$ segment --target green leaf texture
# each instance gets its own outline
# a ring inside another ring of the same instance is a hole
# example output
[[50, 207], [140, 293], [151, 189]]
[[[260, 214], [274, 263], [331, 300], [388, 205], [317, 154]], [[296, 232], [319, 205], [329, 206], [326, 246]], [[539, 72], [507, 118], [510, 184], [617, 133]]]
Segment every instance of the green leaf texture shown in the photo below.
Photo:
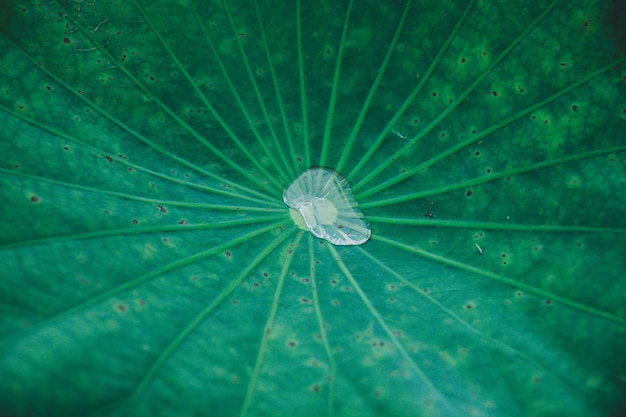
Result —
[[[626, 385], [626, 70], [614, 16], [619, 7], [600, 0], [551, 1], [328, 0], [122, 1], [23, 1], [2, 5], [0, 58], [0, 416], [583, 416], [620, 416]], [[313, 166], [331, 167], [346, 177], [372, 229], [372, 239], [361, 246], [334, 247], [295, 226], [281, 192], [303, 171]]]

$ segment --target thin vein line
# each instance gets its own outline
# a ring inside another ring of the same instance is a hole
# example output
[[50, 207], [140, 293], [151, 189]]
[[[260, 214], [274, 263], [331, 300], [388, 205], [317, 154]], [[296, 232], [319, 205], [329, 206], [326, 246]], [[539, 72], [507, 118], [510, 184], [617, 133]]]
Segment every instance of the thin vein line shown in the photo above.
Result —
[[323, 344], [329, 363], [329, 380], [327, 416], [330, 417], [334, 416], [334, 391], [336, 375], [336, 365], [332, 351], [329, 343], [319, 302], [319, 296], [317, 290], [314, 245], [313, 235], [309, 233], [308, 245], [309, 251], [309, 263], [310, 279], [313, 299], [313, 303], [315, 308], [315, 313], [318, 321]]
[[459, 106], [470, 93], [474, 91], [479, 84], [489, 75], [495, 66], [501, 62], [536, 26], [542, 20], [548, 15], [551, 10], [555, 7], [559, 0], [554, 0], [516, 39], [489, 64], [469, 87], [455, 100], [436, 118], [432, 121], [403, 147], [397, 151], [362, 180], [353, 186], [353, 190], [358, 189], [369, 182], [413, 146], [414, 144], [425, 136], [448, 116], [455, 108]]
[[377, 90], [393, 53], [402, 31], [412, 2], [412, 0], [408, 0], [393, 37], [382, 63], [377, 72], [377, 75], [370, 89], [367, 97], [359, 114], [359, 116], [350, 134], [347, 142], [342, 152], [341, 157], [336, 166], [337, 172], [342, 172], [343, 167], [349, 155], [358, 133], [362, 125], [368, 110], [371, 104], [373, 97]]
[[480, 269], [476, 267], [438, 255], [423, 250], [394, 240], [382, 237], [378, 235], [371, 235], [374, 239], [385, 243], [391, 246], [413, 253], [430, 260], [468, 272], [476, 274], [527, 292], [584, 312], [625, 325], [626, 323], [626, 318], [622, 318], [612, 314], [557, 295], [553, 293], [537, 288], [531, 285], [522, 283], [502, 275]]
[[[507, 177], [571, 162], [591, 157], [610, 153], [626, 151], [626, 146], [618, 146], [616, 147], [601, 149], [584, 152], [525, 166], [506, 170], [498, 173], [494, 173], [445, 186], [447, 192], [489, 182]], [[408, 194], [401, 196], [360, 204], [360, 207], [365, 209], [375, 207], [390, 205], [402, 202], [406, 202], [427, 196], [441, 193], [444, 190], [438, 189], [433, 190], [426, 190]], [[365, 195], [360, 194], [356, 198], [357, 200], [365, 198]]]
[[[269, 196], [265, 194], [260, 194], [264, 199], [253, 198], [249, 196], [190, 182], [186, 180], [182, 180], [144, 167], [124, 159], [115, 159], [114, 162], [126, 166], [172, 183], [183, 185], [190, 188], [198, 189], [204, 192], [224, 196], [230, 197], [256, 203], [263, 204], [279, 205], [274, 197]], [[95, 147], [85, 144], [65, 133], [43, 124], [10, 109], [0, 104], [0, 111], [3, 111], [21, 119], [25, 122], [50, 134], [73, 143], [78, 146], [99, 157], [104, 158], [115, 153], [107, 153]]]
[[303, 234], [301, 230], [290, 246], [291, 248], [283, 264], [276, 289], [274, 295], [272, 304], [268, 318], [264, 327], [260, 346], [255, 363], [246, 392], [239, 415], [241, 417], [247, 414], [258, 379], [263, 362], [272, 328], [275, 320], [280, 301], [284, 281], [291, 263]]
[[309, 139], [308, 117], [307, 100], [306, 92], [304, 62], [302, 46], [302, 33], [301, 10], [301, 0], [296, 0], [296, 15], [297, 31], [296, 35], [297, 39], [298, 61], [299, 76], [300, 82], [300, 97], [303, 121], [303, 127], [302, 129], [304, 145], [304, 155], [306, 166], [307, 168], [311, 167], [311, 159]]
[[261, 32], [262, 41], [265, 46], [266, 59], [267, 59], [269, 66], [273, 84], [279, 107], [284, 131], [288, 146], [293, 166], [285, 159], [285, 155], [281, 150], [281, 155], [291, 178], [295, 178], [297, 168], [295, 150], [292, 136], [288, 124], [288, 122], [280, 89], [278, 80], [270, 53], [269, 43], [268, 43], [264, 26], [258, 4], [258, 0], [255, 0], [255, 7], [259, 25]]
[[[412, 289], [416, 293], [434, 305], [447, 315], [453, 319], [472, 334], [477, 336], [491, 347], [508, 353], [511, 357], [522, 360], [538, 369], [548, 372], [565, 384], [569, 386], [570, 384], [548, 368], [533, 359], [517, 349], [485, 334], [473, 326], [453, 311], [442, 304], [432, 296], [421, 289], [407, 279], [366, 251], [363, 247], [357, 246], [356, 248], [371, 261], [382, 268], [388, 273], [392, 275], [405, 285]], [[569, 387], [576, 389], [576, 387]]]
[[[209, 36], [196, 7], [194, 1], [190, 2], [190, 3], [197, 21], [202, 31], [214, 57], [236, 101], [257, 141], [262, 148], [265, 154], [274, 166], [278, 167], [269, 149], [260, 135], [253, 122], [251, 117], [231, 79], [229, 73], [226, 69], [213, 42]], [[285, 173], [279, 169], [279, 174], [285, 178], [286, 178]]]
[[160, 233], [168, 232], [173, 233], [206, 230], [262, 223], [267, 222], [281, 220], [287, 221], [289, 217], [285, 214], [280, 215], [275, 215], [243, 219], [230, 220], [216, 223], [204, 223], [180, 225], [154, 226], [146, 227], [122, 228], [103, 230], [92, 232], [80, 233], [69, 235], [56, 236], [44, 238], [32, 239], [0, 245], [0, 251], [46, 244], [73, 241], [96, 239], [110, 237]]
[[404, 218], [381, 216], [367, 216], [368, 221], [372, 223], [381, 223], [425, 227], [434, 227], [439, 228], [443, 227], [488, 230], [527, 231], [575, 233], [626, 233], [626, 228], [614, 228], [598, 227], [576, 226], [539, 225], [509, 224], [468, 221], [442, 220], [432, 219], [422, 219]]
[[[97, 106], [83, 95], [79, 94], [75, 89], [71, 88], [68, 84], [52, 73], [45, 67], [37, 63], [34, 59], [11, 40], [2, 34], [0, 34], [16, 50], [27, 59], [34, 64], [37, 69], [41, 71], [61, 86], [68, 92], [83, 102], [103, 117], [111, 122], [116, 126], [127, 132], [152, 149], [185, 166], [210, 178], [252, 195], [267, 199], [268, 196], [257, 191], [228, 180], [202, 168], [168, 151], [161, 146], [157, 144], [122, 122], [103, 109]], [[122, 67], [117, 67], [122, 70], [127, 71]]]
[[27, 331], [31, 332], [40, 327], [53, 321], [58, 322], [68, 317], [115, 296], [138, 286], [150, 280], [165, 274], [200, 261], [210, 256], [218, 253], [246, 242], [258, 236], [284, 226], [284, 222], [277, 222], [255, 230], [230, 241], [217, 245], [216, 246], [170, 263], [162, 267], [158, 268], [97, 295], [82, 303], [46, 318], [41, 321], [30, 326]]
[[268, 207], [254, 207], [239, 205], [219, 205], [166, 200], [162, 200], [144, 197], [114, 191], [104, 190], [97, 188], [55, 180], [48, 178], [3, 168], [0, 168], [0, 173], [4, 173], [10, 175], [47, 183], [66, 188], [110, 196], [132, 201], [144, 202], [166, 206], [173, 206], [211, 210], [230, 211], [239, 211], [243, 210], [257, 212], [284, 212], [284, 207], [279, 209], [280, 203], [273, 204], [267, 203]]
[[[132, 80], [135, 86], [143, 92], [151, 97], [153, 101], [175, 121], [182, 127], [186, 129], [194, 138], [204, 145], [220, 159], [236, 171], [240, 173], [247, 178], [253, 183], [270, 192], [276, 195], [280, 195], [280, 192], [273, 188], [267, 186], [259, 179], [255, 177], [236, 163], [204, 138], [193, 128], [162, 101], [159, 97], [155, 95], [133, 74], [127, 70], [124, 66], [116, 65], [117, 69], [128, 77], [128, 79]], [[94, 48], [108, 58], [112, 63], [117, 61], [103, 45], [99, 44], [93, 35], [82, 26], [78, 21], [74, 19], [68, 14], [64, 16], [75, 25], [81, 32], [94, 46]], [[52, 0], [61, 10], [63, 7], [59, 5], [57, 0]], [[228, 131], [228, 127], [222, 123], [222, 127]], [[155, 31], [155, 36], [160, 37], [159, 33]], [[145, 23], [152, 24], [149, 20]]]
[[[471, 0], [468, 4], [463, 13], [451, 31], [448, 37], [436, 55], [416, 86], [393, 117], [387, 124], [385, 128], [379, 135], [374, 143], [346, 177], [348, 181], [352, 183], [356, 175], [370, 159], [377, 150], [391, 129], [410, 105], [426, 83], [437, 66], [450, 45], [455, 38], [477, 0]], [[359, 187], [356, 182], [352, 188], [355, 192]]]
[[414, 168], [408, 170], [404, 173], [358, 194], [358, 198], [366, 198], [403, 180], [440, 161], [466, 147], [474, 143], [479, 141], [516, 120], [521, 118], [556, 100], [561, 97], [620, 64], [626, 62], [626, 58], [622, 58], [584, 77], [579, 81], [569, 86], [550, 96], [544, 100], [521, 111], [488, 128], [474, 136], [451, 147]]
[[342, 33], [338, 50], [333, 81], [333, 85], [330, 98], [324, 134], [320, 159], [320, 166], [325, 166], [328, 149], [330, 145], [330, 137], [332, 126], [332, 122], [334, 114], [337, 97], [337, 91], [339, 83], [343, 53], [351, 14], [354, 0], [350, 0], [346, 12], [342, 29]]
[[[270, 119], [264, 100], [252, 72], [247, 55], [243, 47], [243, 41], [238, 35], [236, 38], [239, 50], [250, 81], [253, 87], [262, 112], [265, 119], [275, 146], [275, 151], [281, 158], [284, 164], [286, 165], [286, 159], [281, 145], [275, 132], [273, 124]], [[277, 162], [263, 141], [261, 140], [268, 157], [273, 165], [279, 172], [282, 177], [286, 180], [289, 177]], [[230, 8], [228, 0], [224, 0], [224, 5], [235, 36], [237, 32]], [[268, 45], [266, 44], [264, 49], [267, 51]], [[282, 184], [279, 188], [282, 188]]]
[[136, 402], [148, 385], [153, 379], [165, 362], [184, 341], [207, 319], [222, 302], [241, 285], [254, 268], [261, 262], [294, 232], [295, 226], [293, 226], [288, 229], [283, 231], [252, 260], [248, 266], [244, 268], [240, 274], [228, 284], [226, 288], [182, 330], [178, 334], [166, 347], [162, 353], [148, 370], [131, 395], [129, 399], [129, 404]]
[[450, 409], [451, 415], [458, 415], [458, 410], [451, 409], [450, 402], [445, 399], [443, 395], [439, 390], [422, 370], [408, 353], [404, 347], [393, 333], [382, 317], [369, 300], [339, 256], [333, 245], [326, 244], [326, 246], [331, 253], [337, 264], [362, 300], [366, 307], [390, 339], [395, 347], [404, 359], [407, 365], [411, 367], [415, 373], [422, 381], [427, 388], [436, 395], [443, 405]]
[[[169, 56], [187, 80], [189, 84], [205, 106], [231, 139], [254, 166], [272, 183], [280, 190], [283, 186], [268, 172], [250, 152], [215, 109], [198, 87], [172, 50], [156, 28], [143, 7], [135, 0], [133, 2], [154, 34], [159, 40]], [[229, 158], [215, 146], [203, 137], [185, 121], [163, 103], [159, 98], [155, 97], [155, 99], [164, 109], [168, 114], [184, 127], [200, 142], [226, 163], [257, 184], [263, 186], [263, 182], [256, 178]], [[94, 42], [96, 40], [89, 38]], [[139, 83], [133, 75], [133, 78]]]

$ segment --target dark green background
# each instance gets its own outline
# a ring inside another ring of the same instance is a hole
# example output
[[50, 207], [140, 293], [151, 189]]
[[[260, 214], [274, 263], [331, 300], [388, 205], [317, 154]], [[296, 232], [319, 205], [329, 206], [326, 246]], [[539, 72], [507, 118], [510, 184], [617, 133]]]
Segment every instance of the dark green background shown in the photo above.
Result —
[[[0, 416], [620, 416], [626, 384], [626, 73], [618, 2], [580, 0], [545, 3], [526, 1], [360, 1], [76, 1], [3, 3], [0, 58]], [[359, 247], [334, 247], [296, 228], [282, 200], [282, 190], [306, 168], [320, 164], [345, 174], [373, 230], [371, 241]]]

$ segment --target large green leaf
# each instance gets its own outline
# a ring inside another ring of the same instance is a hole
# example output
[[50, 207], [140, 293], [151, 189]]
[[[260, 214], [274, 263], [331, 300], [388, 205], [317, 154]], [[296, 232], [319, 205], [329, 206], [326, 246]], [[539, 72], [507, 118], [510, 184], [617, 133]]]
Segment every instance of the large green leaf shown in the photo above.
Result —
[[[618, 416], [626, 382], [626, 73], [615, 8], [599, 0], [539, 2], [409, 0], [402, 2], [358, 1], [25, 1], [3, 8], [0, 71], [0, 415], [5, 416], [555, 416]], [[282, 191], [305, 169], [321, 164], [345, 175], [372, 229], [372, 238], [362, 246], [332, 246], [296, 226], [282, 200]]]

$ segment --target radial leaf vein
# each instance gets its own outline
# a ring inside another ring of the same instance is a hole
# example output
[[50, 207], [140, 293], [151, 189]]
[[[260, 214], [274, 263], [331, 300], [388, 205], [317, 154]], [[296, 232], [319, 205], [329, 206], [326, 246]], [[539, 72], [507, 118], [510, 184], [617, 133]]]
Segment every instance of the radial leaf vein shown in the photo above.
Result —
[[[405, 362], [422, 381], [429, 391], [433, 392], [446, 406], [450, 407], [450, 403], [444, 399], [442, 394], [406, 350], [394, 334], [380, 314], [375, 308], [343, 262], [333, 245], [325, 245], [331, 253], [340, 269], [353, 287], [370, 313], [381, 327], [390, 339], [394, 346], [403, 357]], [[454, 412], [450, 415], [456, 415], [456, 410], [449, 410]]]
[[247, 123], [265, 154], [274, 166], [278, 169], [281, 176], [286, 179], [286, 176], [284, 172], [276, 162], [272, 154], [254, 124], [252, 119], [231, 79], [230, 75], [223, 63], [212, 40], [211, 40], [199, 14], [194, 1], [190, 2], [194, 15], [202, 31], [205, 35], [205, 39], [210, 48], [213, 55], [237, 103], [238, 107], [242, 112]]
[[261, 262], [292, 234], [295, 230], [295, 225], [287, 229], [282, 231], [271, 243], [261, 250], [259, 254], [243, 269], [239, 275], [235, 277], [213, 301], [203, 310], [169, 343], [161, 354], [148, 370], [131, 395], [129, 403], [136, 402], [147, 386], [154, 378], [161, 367], [165, 362], [184, 341], [199, 327], [230, 294], [237, 289], [256, 266]]
[[[442, 304], [429, 294], [424, 291], [400, 274], [369, 253], [361, 247], [356, 247], [360, 252], [371, 261], [382, 268], [388, 273], [394, 276], [405, 285], [413, 290], [417, 294], [425, 299], [434, 305], [439, 309], [458, 323], [470, 333], [476, 336], [488, 345], [501, 351], [507, 353], [512, 357], [524, 361], [527, 366], [529, 364], [538, 369], [546, 370], [545, 366], [541, 364], [517, 349], [478, 330], [453, 311]], [[558, 377], [554, 372], [553, 376]]]
[[[461, 27], [467, 18], [477, 0], [471, 0], [468, 4], [463, 13], [453, 28], [437, 54], [432, 60], [428, 68], [420, 78], [420, 80], [411, 93], [397, 111], [393, 118], [387, 124], [385, 128], [379, 135], [374, 143], [347, 176], [348, 181], [352, 182], [356, 175], [363, 167], [377, 150], [389, 132], [400, 118], [405, 111], [413, 102], [415, 98], [429, 79], [431, 75], [447, 50], [449, 46], [457, 35]], [[377, 175], [379, 170], [382, 171], [384, 168], [376, 169], [359, 182], [355, 182], [352, 188], [355, 192], [370, 179]]]
[[367, 216], [368, 220], [372, 223], [385, 223], [389, 224], [439, 228], [443, 227], [456, 228], [469, 228], [485, 230], [500, 230], [530, 232], [530, 231], [551, 232], [576, 233], [626, 233], [626, 228], [591, 227], [583, 226], [539, 225], [510, 224], [469, 221], [441, 220], [433, 219], [405, 218], [398, 217], [376, 216]]
[[384, 74], [393, 53], [405, 23], [412, 1], [413, 0], [408, 0], [406, 3], [405, 8], [398, 24], [392, 40], [389, 46], [386, 54], [381, 65], [377, 71], [377, 75], [371, 87], [360, 112], [357, 120], [350, 134], [346, 144], [342, 152], [340, 160], [337, 164], [336, 169], [338, 172], [342, 172], [343, 167], [349, 155], [358, 133], [362, 125], [370, 105]]
[[437, 117], [433, 120], [421, 131], [404, 146], [397, 151], [362, 180], [353, 187], [353, 190], [360, 188], [382, 172], [386, 168], [390, 165], [414, 145], [414, 144], [425, 136], [450, 114], [455, 108], [459, 106], [470, 93], [474, 91], [477, 87], [506, 56], [517, 46], [556, 5], [559, 0], [554, 0], [517, 38], [489, 64], [469, 87], [464, 91]]
[[261, 13], [258, 4], [258, 0], [255, 0], [255, 7], [258, 20], [258, 24], [261, 32], [261, 37], [269, 67], [278, 105], [280, 110], [283, 127], [291, 159], [291, 163], [285, 160], [285, 156], [280, 146], [281, 154], [287, 170], [292, 177], [296, 177], [296, 171], [292, 165], [296, 163], [296, 158], [293, 140], [289, 127], [282, 95], [280, 91], [279, 83], [271, 57], [269, 43], [267, 39], [263, 21], [262, 22]]
[[311, 167], [311, 159], [309, 139], [308, 116], [307, 103], [306, 86], [304, 62], [303, 52], [302, 29], [301, 0], [296, 0], [296, 21], [297, 31], [296, 35], [298, 56], [298, 65], [300, 85], [300, 95], [303, 123], [302, 129], [304, 149], [304, 154], [305, 162], [307, 167]]
[[258, 142], [271, 163], [279, 170], [279, 174], [284, 178], [287, 178], [285, 173], [276, 162], [271, 152], [255, 126], [253, 121], [240, 96], [233, 82], [216, 49], [214, 44], [210, 38], [194, 3], [192, 0], [191, 4], [195, 16], [200, 27], [205, 34], [205, 38], [220, 69], [225, 78], [230, 89], [249, 126]]
[[289, 246], [290, 248], [288, 255], [284, 261], [278, 281], [269, 315], [263, 330], [263, 334], [254, 367], [251, 374], [246, 393], [239, 415], [241, 417], [245, 416], [248, 412], [249, 407], [255, 390], [257, 386], [259, 376], [265, 355], [267, 351], [267, 347], [278, 309], [280, 303], [280, 299], [284, 282], [295, 253], [304, 232], [300, 231]]
[[[131, 162], [125, 159], [119, 158], [114, 162], [145, 173], [154, 177], [162, 179], [175, 184], [179, 184], [187, 187], [197, 189], [209, 193], [238, 199], [264, 205], [270, 204], [278, 207], [280, 205], [273, 197], [250, 190], [252, 193], [257, 194], [264, 199], [254, 198], [246, 195], [204, 185], [194, 183], [152, 170]], [[85, 144], [61, 131], [40, 123], [0, 104], [0, 111], [3, 111], [21, 119], [27, 123], [60, 138], [64, 139], [81, 147], [90, 153], [102, 158], [106, 158], [110, 154], [89, 145]]]
[[273, 212], [284, 212], [284, 205], [281, 209], [279, 203], [271, 204], [270, 202], [264, 203], [269, 207], [252, 207], [235, 205], [220, 205], [179, 201], [173, 201], [153, 199], [115, 191], [103, 190], [98, 188], [60, 181], [49, 178], [28, 174], [13, 170], [9, 170], [5, 168], [0, 168], [0, 171], [8, 175], [20, 177], [47, 183], [66, 188], [115, 197], [127, 200], [137, 201], [172, 206], [211, 210], [230, 211], [235, 211], [244, 209], [248, 211]]
[[[11, 40], [5, 37], [6, 41], [10, 43], [12, 47], [35, 65], [40, 70], [74, 96], [86, 104], [96, 112], [114, 124], [127, 132], [157, 152], [191, 169], [217, 181], [221, 182], [252, 195], [268, 199], [267, 195], [251, 189], [240, 184], [226, 179], [217, 175], [190, 162], [185, 159], [174, 154], [149, 139], [105, 110], [86, 98], [85, 95], [81, 94], [64, 81], [55, 75], [43, 66], [38, 65], [36, 61], [27, 53]], [[123, 67], [119, 67], [121, 70], [126, 72]], [[5, 36], [1, 33], [0, 36]]]
[[[242, 235], [237, 238], [187, 257], [183, 258], [151, 271], [92, 297], [88, 300], [80, 304], [61, 312], [58, 312], [40, 322], [30, 326], [28, 331], [32, 331], [36, 328], [48, 325], [53, 321], [59, 322], [68, 317], [115, 296], [132, 289], [148, 281], [178, 269], [200, 261], [208, 257], [222, 252], [227, 249], [234, 247], [263, 234], [284, 226], [284, 222], [278, 222], [257, 229], [249, 233]], [[285, 232], [280, 235], [284, 240]]]
[[[610, 148], [600, 149], [583, 152], [524, 166], [490, 174], [448, 185], [443, 189], [438, 188], [430, 190], [426, 190], [381, 200], [361, 203], [360, 207], [365, 209], [369, 208], [389, 205], [418, 199], [426, 196], [433, 195], [465, 188], [472, 186], [489, 182], [511, 176], [572, 162], [587, 158], [606, 154], [626, 151], [626, 146], [619, 146]], [[365, 198], [363, 194], [356, 195], [357, 200]]]
[[351, 14], [354, 0], [350, 0], [346, 12], [342, 28], [342, 32], [335, 65], [335, 70], [333, 79], [332, 88], [327, 115], [320, 159], [320, 165], [325, 167], [328, 149], [330, 145], [330, 137], [332, 128], [332, 124], [337, 97], [337, 91], [339, 86], [339, 82], [341, 70], [341, 65], [349, 24]]
[[626, 58], [623, 58], [595, 71], [577, 82], [561, 90], [541, 101], [518, 112], [464, 141], [462, 141], [437, 155], [413, 168], [409, 169], [404, 173], [396, 176], [378, 185], [358, 194], [358, 198], [365, 198], [389, 187], [409, 177], [438, 162], [470, 145], [479, 141], [502, 128], [552, 102], [620, 64], [626, 62]]
[[10, 249], [63, 242], [96, 239], [109, 237], [148, 234], [168, 232], [177, 233], [239, 226], [263, 223], [273, 221], [283, 220], [286, 222], [290, 220], [287, 214], [269, 216], [237, 219], [213, 223], [203, 223], [180, 225], [152, 226], [129, 228], [122, 228], [102, 230], [91, 232], [52, 236], [46, 238], [32, 239], [0, 245], [0, 251]]
[[471, 265], [428, 252], [419, 248], [411, 246], [401, 242], [390, 239], [377, 235], [372, 235], [372, 238], [389, 245], [420, 256], [438, 263], [476, 274], [527, 292], [578, 310], [606, 319], [622, 324], [626, 324], [626, 318], [619, 317], [611, 313], [597, 309], [541, 289], [531, 285], [522, 283], [502, 275], [487, 271]]
[[[159, 40], [169, 56], [187, 80], [189, 84], [215, 119], [242, 152], [255, 167], [272, 183], [279, 189], [282, 188], [281, 184], [260, 164], [258, 158], [254, 157], [215, 109], [198, 87], [185, 68], [156, 28], [143, 7], [136, 0], [132, 0], [144, 19], [152, 31]], [[168, 107], [159, 98], [155, 98], [168, 114], [193, 134], [193, 136], [221, 159], [232, 167], [236, 169], [254, 182], [261, 185], [260, 181], [233, 161], [200, 134]], [[271, 159], [271, 154], [267, 154]]]
[[[204, 145], [214, 154], [232, 168], [246, 177], [252, 182], [276, 195], [280, 195], [280, 192], [273, 188], [269, 187], [226, 155], [209, 142], [168, 106], [157, 96], [152, 94], [151, 90], [132, 73], [123, 66], [118, 64], [117, 61], [106, 48], [106, 45], [99, 44], [95, 37], [78, 22], [67, 14], [65, 17], [90, 41], [94, 48], [104, 55], [109, 61], [113, 65], [129, 79], [133, 82], [133, 85], [152, 98], [153, 101], [178, 124], [185, 129], [197, 140]], [[213, 114], [234, 141], [236, 137], [230, 129], [219, 117], [217, 113]], [[62, 8], [56, 0], [55, 2], [58, 7]], [[118, 125], [127, 127], [118, 121]], [[158, 32], [155, 31], [156, 36], [160, 36]], [[172, 156], [169, 152], [165, 155]], [[150, 24], [149, 19], [146, 23]]]
[[[277, 137], [272, 120], [269, 116], [265, 102], [259, 89], [256, 81], [246, 53], [243, 47], [243, 40], [238, 36], [236, 37], [239, 50], [250, 81], [252, 85], [264, 118], [270, 131], [270, 134], [273, 140], [276, 151], [281, 158], [284, 164], [287, 165], [285, 156], [281, 145]], [[265, 144], [259, 137], [261, 143], [268, 154], [268, 157], [272, 163], [284, 178], [287, 178], [287, 174], [283, 170], [280, 164], [278, 164]], [[237, 32], [228, 1], [224, 0], [224, 5], [234, 33], [236, 34]], [[267, 43], [264, 48], [267, 53]]]
[[328, 339], [320, 306], [319, 297], [317, 290], [317, 281], [315, 263], [314, 240], [312, 234], [309, 234], [308, 244], [309, 252], [309, 264], [310, 278], [313, 301], [315, 312], [318, 322], [323, 345], [329, 362], [329, 380], [327, 415], [329, 417], [334, 416], [334, 390], [336, 375], [336, 366], [334, 358]]

